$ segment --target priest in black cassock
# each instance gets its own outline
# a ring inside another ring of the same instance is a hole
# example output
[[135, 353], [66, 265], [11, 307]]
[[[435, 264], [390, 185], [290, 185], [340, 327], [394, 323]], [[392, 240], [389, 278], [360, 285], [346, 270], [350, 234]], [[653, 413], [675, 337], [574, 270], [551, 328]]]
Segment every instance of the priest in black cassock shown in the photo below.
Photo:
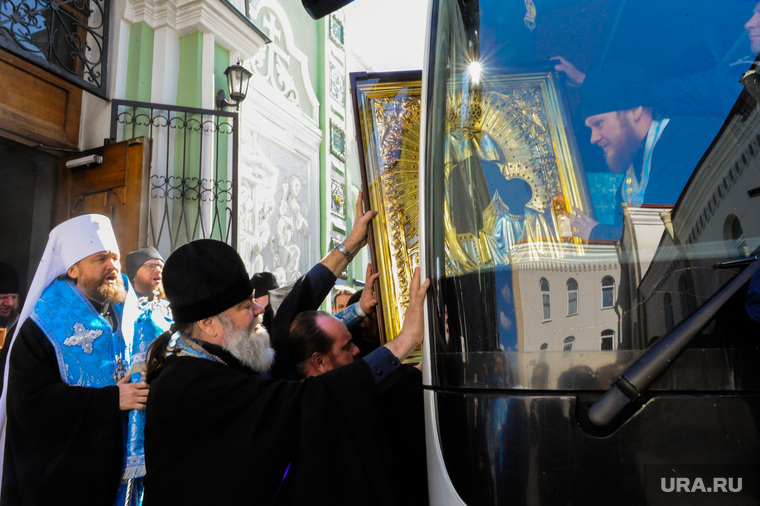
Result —
[[252, 300], [252, 285], [243, 263], [233, 248], [219, 241], [198, 240], [181, 247], [166, 260], [163, 283], [175, 320], [175, 333], [162, 335], [152, 346], [148, 358], [148, 380], [151, 386], [146, 413], [146, 454], [145, 505], [270, 504], [388, 505], [404, 504], [391, 471], [387, 441], [375, 436], [380, 419], [378, 398], [388, 382], [400, 369], [401, 363], [423, 340], [423, 299], [430, 281], [421, 282], [418, 269], [410, 285], [410, 300], [403, 328], [398, 337], [360, 361], [302, 382], [273, 379], [266, 374], [275, 357], [266, 331], [258, 322], [263, 309]]
[[131, 383], [124, 375], [129, 354], [121, 329], [127, 292], [120, 271], [119, 250], [109, 219], [100, 215], [86, 215], [70, 219], [52, 230], [20, 316], [17, 333], [12, 342], [6, 370], [7, 386], [0, 401], [0, 422], [3, 426], [2, 486], [0, 490], [0, 505], [99, 504], [124, 504], [128, 484], [121, 481], [125, 450], [127, 410], [144, 409], [148, 385], [144, 382]]

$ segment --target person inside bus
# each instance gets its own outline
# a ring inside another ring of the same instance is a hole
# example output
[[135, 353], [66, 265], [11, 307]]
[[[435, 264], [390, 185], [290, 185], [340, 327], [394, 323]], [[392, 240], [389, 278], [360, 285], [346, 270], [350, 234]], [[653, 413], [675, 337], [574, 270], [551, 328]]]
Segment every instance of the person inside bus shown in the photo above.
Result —
[[[750, 44], [747, 53], [740, 58], [722, 62], [709, 69], [686, 75], [681, 75], [652, 82], [651, 87], [653, 105], [670, 115], [692, 116], [697, 114], [710, 117], [722, 123], [733, 106], [742, 90], [740, 79], [743, 73], [752, 66], [760, 49], [760, 3], [756, 3], [750, 17], [744, 25]], [[558, 61], [555, 70], [566, 74], [568, 86], [579, 87], [585, 84], [586, 74], [562, 56], [555, 56], [550, 59]]]
[[623, 206], [638, 207], [645, 204], [673, 207], [697, 163], [717, 132], [715, 126], [703, 117], [661, 117], [655, 108], [647, 77], [642, 69], [628, 63], [613, 62], [589, 71], [581, 89], [581, 105], [585, 124], [590, 130], [590, 142], [603, 150], [607, 167], [613, 174], [624, 174], [616, 192], [613, 224], [602, 224], [576, 209], [570, 219], [577, 236], [586, 239], [616, 240], [620, 238], [623, 220]]

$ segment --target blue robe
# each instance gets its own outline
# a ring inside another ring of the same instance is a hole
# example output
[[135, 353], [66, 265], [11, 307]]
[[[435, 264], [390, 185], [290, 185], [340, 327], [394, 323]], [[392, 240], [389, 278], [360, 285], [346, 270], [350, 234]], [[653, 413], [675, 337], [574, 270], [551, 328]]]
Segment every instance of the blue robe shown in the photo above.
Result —
[[121, 340], [113, 332], [109, 323], [97, 313], [81, 292], [68, 282], [56, 281], [43, 294], [32, 316], [23, 323], [10, 356], [9, 370], [7, 426], [1, 505], [49, 505], [75, 502], [79, 504], [108, 505], [115, 503], [122, 470], [126, 417], [119, 407], [119, 392], [114, 375], [116, 371], [114, 356]]

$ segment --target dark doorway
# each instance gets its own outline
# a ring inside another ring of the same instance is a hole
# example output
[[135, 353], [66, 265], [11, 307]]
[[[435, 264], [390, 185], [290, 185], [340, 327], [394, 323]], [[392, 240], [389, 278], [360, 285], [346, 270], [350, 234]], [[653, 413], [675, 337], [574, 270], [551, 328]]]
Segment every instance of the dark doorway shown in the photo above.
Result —
[[24, 292], [30, 283], [37, 265], [43, 253], [52, 221], [58, 163], [59, 157], [36, 148], [22, 145], [0, 138], [0, 201], [2, 201], [2, 217], [0, 224], [0, 261], [5, 261], [17, 268], [20, 278], [20, 283]]

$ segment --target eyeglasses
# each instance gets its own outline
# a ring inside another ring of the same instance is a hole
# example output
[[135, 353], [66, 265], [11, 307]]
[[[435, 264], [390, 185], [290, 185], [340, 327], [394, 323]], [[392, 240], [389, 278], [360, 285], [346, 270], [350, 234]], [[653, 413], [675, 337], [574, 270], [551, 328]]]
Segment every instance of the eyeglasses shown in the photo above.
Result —
[[159, 268], [162, 270], [164, 266], [163, 262], [157, 261], [153, 262], [146, 262], [140, 267], [148, 269], [149, 271], [153, 271]]

